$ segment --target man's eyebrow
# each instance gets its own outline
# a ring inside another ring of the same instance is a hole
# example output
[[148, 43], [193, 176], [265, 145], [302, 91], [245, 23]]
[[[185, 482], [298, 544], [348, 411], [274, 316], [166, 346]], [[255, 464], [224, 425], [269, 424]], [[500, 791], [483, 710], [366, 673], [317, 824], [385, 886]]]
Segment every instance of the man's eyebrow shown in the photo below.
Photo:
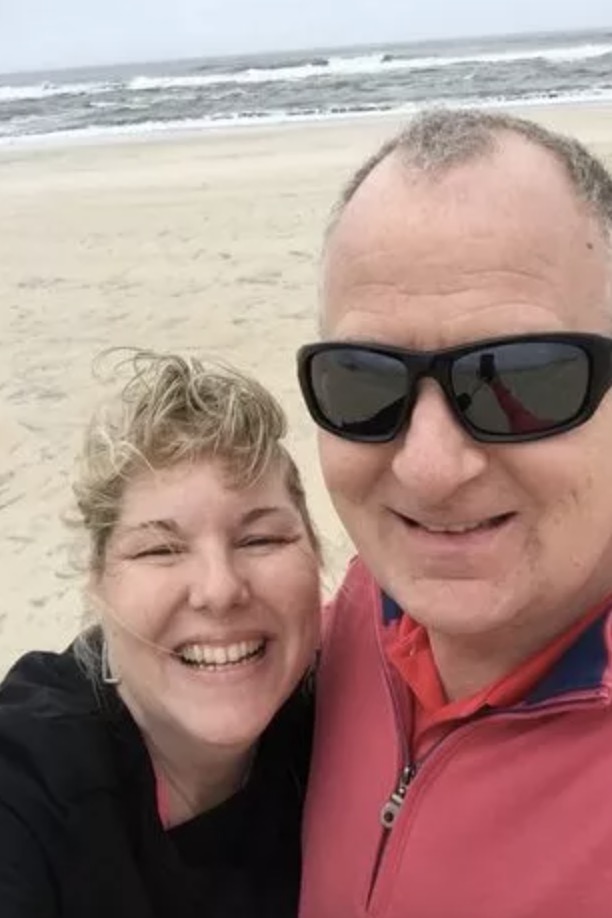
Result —
[[286, 516], [286, 510], [284, 507], [276, 506], [263, 506], [254, 508], [246, 513], [241, 518], [241, 523], [245, 525], [256, 522], [263, 518], [273, 515]]

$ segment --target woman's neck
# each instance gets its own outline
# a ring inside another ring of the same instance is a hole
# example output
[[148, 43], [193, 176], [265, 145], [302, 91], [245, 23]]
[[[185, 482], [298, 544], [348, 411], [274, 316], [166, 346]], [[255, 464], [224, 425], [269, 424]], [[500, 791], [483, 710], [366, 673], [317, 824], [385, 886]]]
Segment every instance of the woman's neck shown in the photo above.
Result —
[[205, 742], [187, 734], [171, 724], [151, 721], [126, 695], [120, 686], [119, 692], [138, 726], [151, 760], [158, 784], [158, 794], [163, 800], [163, 821], [167, 828], [184, 822], [218, 805], [230, 797], [243, 787], [248, 777], [257, 743], [229, 745], [223, 746]]
[[225, 801], [242, 788], [247, 780], [254, 749], [203, 749], [199, 743], [197, 749], [179, 748], [173, 742], [170, 755], [162, 744], [150, 736], [144, 736], [158, 784], [158, 802], [162, 811], [160, 815], [166, 828], [185, 822]]

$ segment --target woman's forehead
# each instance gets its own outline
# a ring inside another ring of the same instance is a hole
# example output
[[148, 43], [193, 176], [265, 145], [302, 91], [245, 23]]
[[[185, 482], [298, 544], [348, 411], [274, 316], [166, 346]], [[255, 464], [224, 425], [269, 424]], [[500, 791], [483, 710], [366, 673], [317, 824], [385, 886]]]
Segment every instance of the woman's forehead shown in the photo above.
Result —
[[155, 525], [169, 529], [173, 526], [185, 527], [201, 524], [246, 524], [266, 518], [270, 519], [279, 518], [293, 511], [293, 505], [287, 489], [284, 472], [280, 465], [268, 469], [253, 483], [243, 486], [233, 483], [226, 464], [215, 460], [200, 460], [195, 462], [183, 463], [164, 469], [143, 471], [127, 483], [123, 497], [122, 506], [117, 529], [124, 531]]

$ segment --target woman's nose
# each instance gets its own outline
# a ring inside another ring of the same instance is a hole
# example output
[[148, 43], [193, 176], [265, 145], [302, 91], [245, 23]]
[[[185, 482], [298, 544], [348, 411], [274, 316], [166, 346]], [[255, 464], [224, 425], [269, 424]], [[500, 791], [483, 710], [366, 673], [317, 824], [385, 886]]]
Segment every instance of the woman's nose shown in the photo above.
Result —
[[234, 560], [223, 553], [215, 553], [215, 555], [206, 559], [199, 556], [194, 558], [190, 573], [189, 588], [189, 603], [193, 610], [222, 615], [244, 604], [249, 599], [249, 591], [247, 579]]

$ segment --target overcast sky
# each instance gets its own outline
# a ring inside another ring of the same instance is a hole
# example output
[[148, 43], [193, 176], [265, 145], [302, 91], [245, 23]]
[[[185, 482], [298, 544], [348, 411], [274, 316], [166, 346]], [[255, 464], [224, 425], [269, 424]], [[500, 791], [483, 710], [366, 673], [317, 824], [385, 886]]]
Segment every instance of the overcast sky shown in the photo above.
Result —
[[151, 60], [266, 50], [294, 49], [371, 42], [415, 40], [426, 38], [612, 26], [612, 0], [0, 0], [0, 72], [93, 64]]

